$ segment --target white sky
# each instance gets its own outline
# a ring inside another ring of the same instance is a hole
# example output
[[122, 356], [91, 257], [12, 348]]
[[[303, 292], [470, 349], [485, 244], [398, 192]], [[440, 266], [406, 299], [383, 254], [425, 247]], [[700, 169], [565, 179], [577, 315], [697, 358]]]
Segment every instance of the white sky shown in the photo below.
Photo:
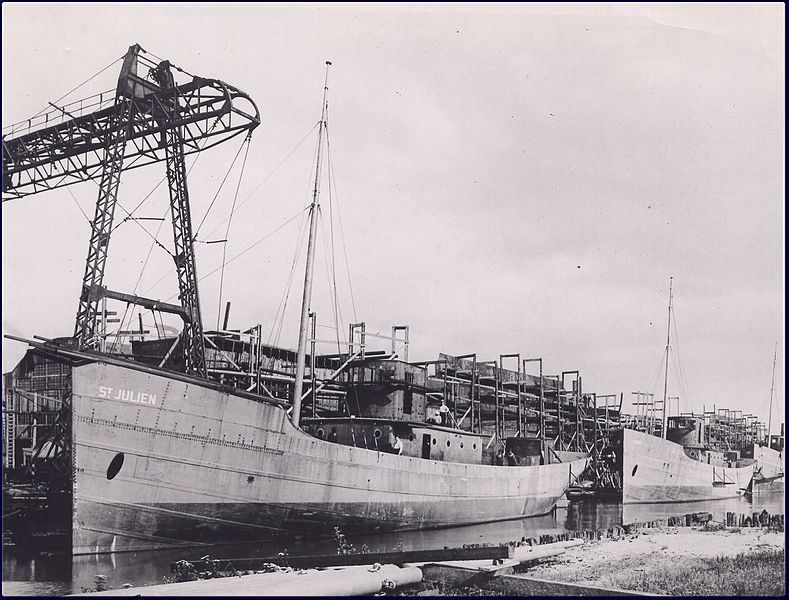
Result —
[[[280, 168], [274, 170], [318, 121], [325, 59], [334, 62], [329, 76], [331, 157], [358, 318], [367, 322], [368, 331], [387, 333], [393, 324], [411, 325], [411, 361], [476, 351], [482, 361], [513, 352], [544, 357], [546, 374], [580, 369], [586, 392], [663, 392], [659, 366], [665, 343], [669, 277], [673, 275], [679, 362], [672, 362], [668, 395], [682, 395], [681, 410], [728, 407], [767, 416], [775, 341], [779, 341], [773, 431], [784, 414], [784, 6], [780, 4], [453, 5], [45, 4], [3, 3], [3, 126], [28, 118], [113, 61], [133, 43], [196, 74], [222, 79], [248, 92], [260, 108], [263, 123], [254, 134], [238, 201], [251, 197], [235, 214], [226, 251], [231, 258], [276, 228], [307, 204], [315, 140], [311, 135]], [[90, 228], [66, 188], [3, 204], [3, 332], [30, 337], [71, 335]], [[226, 267], [223, 299], [232, 301], [230, 327], [245, 328], [260, 322], [270, 332], [293, 260], [299, 223], [295, 221]], [[151, 241], [136, 225], [127, 222], [113, 236], [105, 283], [112, 289], [132, 291]], [[239, 139], [206, 152], [189, 178], [194, 222], [199, 224], [240, 144]], [[170, 257], [155, 248], [137, 291], [164, 300], [176, 290], [174, 274], [150, 289], [171, 267]], [[135, 206], [164, 174], [163, 164], [125, 174], [118, 200], [128, 208]], [[235, 169], [206, 220], [204, 240], [221, 239], [239, 176]], [[332, 325], [324, 257], [318, 261], [314, 304], [321, 324]], [[204, 279], [200, 294], [206, 328], [216, 326], [219, 274]], [[280, 342], [295, 348], [301, 273], [297, 273]], [[198, 273], [208, 273], [221, 263], [222, 245], [197, 245]], [[118, 64], [62, 102], [115, 87]], [[337, 257], [344, 329], [353, 318], [340, 242]], [[88, 182], [68, 188], [91, 217], [97, 186]], [[167, 202], [163, 185], [137, 214], [162, 217]], [[22, 345], [3, 340], [3, 370], [11, 369], [25, 349]], [[159, 237], [172, 245], [168, 221]], [[328, 217], [328, 196], [324, 187], [323, 212]]]

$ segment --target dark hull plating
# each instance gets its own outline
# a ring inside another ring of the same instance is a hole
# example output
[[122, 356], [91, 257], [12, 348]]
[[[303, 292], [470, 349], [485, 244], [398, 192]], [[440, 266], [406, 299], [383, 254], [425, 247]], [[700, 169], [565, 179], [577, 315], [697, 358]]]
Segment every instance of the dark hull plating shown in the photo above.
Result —
[[[542, 466], [506, 467], [452, 463], [408, 457], [334, 444], [308, 436], [291, 424], [283, 408], [276, 404], [129, 367], [94, 362], [73, 369], [73, 432], [76, 470], [74, 496], [73, 552], [77, 554], [136, 550], [271, 539], [281, 534], [332, 535], [335, 525], [347, 533], [358, 533], [446, 527], [547, 514], [586, 465], [586, 459]], [[120, 455], [123, 462], [115, 474], [109, 465]]]

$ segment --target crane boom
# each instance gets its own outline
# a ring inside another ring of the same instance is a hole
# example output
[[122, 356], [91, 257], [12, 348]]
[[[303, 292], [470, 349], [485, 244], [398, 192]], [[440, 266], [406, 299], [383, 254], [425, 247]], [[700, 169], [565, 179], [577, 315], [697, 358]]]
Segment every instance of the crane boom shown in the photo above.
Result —
[[[176, 83], [172, 70], [177, 68], [168, 61], [153, 62], [142, 55], [146, 52], [138, 45], [132, 45], [126, 53], [114, 96], [87, 105], [98, 109], [90, 113], [72, 105], [8, 128], [3, 137], [3, 200], [10, 199], [87, 180], [98, 180], [99, 189], [77, 314], [74, 337], [79, 348], [98, 346], [97, 316], [101, 297], [112, 297], [145, 306], [153, 302], [133, 295], [105, 291], [103, 281], [121, 173], [125, 170], [157, 162], [166, 162], [175, 250], [174, 255], [181, 307], [160, 304], [183, 317], [182, 347], [185, 371], [202, 376], [206, 374], [205, 350], [200, 309], [185, 156], [211, 147], [243, 133], [248, 135], [260, 122], [258, 108], [245, 93], [219, 80], [194, 77], [187, 84]], [[148, 78], [137, 75], [140, 64], [149, 66]]]
[[116, 97], [121, 96], [133, 105], [127, 136], [122, 171], [166, 160], [165, 130], [171, 126], [181, 127], [185, 155], [209, 148], [254, 129], [260, 122], [259, 110], [246, 93], [220, 80], [197, 77], [177, 86], [180, 107], [177, 121], [164, 124], [158, 117], [157, 111], [164, 97], [172, 93], [135, 74], [138, 61], [145, 65], [155, 65], [137, 56], [131, 61], [128, 56], [143, 51], [138, 45], [130, 47], [115, 94], [97, 95], [93, 101], [80, 101], [38, 117], [4, 128], [2, 143], [2, 192], [4, 201], [89, 180], [100, 180], [103, 170], [104, 150], [116, 131]]

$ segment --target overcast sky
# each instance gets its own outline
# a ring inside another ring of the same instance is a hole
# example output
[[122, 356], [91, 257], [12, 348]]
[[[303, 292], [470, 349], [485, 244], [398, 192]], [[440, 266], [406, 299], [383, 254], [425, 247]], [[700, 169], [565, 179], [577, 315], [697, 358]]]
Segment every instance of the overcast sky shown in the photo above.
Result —
[[[248, 92], [261, 111], [262, 124], [254, 133], [228, 238], [227, 259], [267, 238], [226, 267], [222, 301], [232, 301], [230, 328], [246, 328], [260, 322], [271, 332], [294, 258], [300, 221], [284, 224], [307, 204], [326, 59], [333, 62], [329, 76], [329, 126], [335, 190], [322, 192], [324, 232], [331, 233], [329, 214], [334, 214], [335, 250], [343, 332], [354, 318], [337, 215], [339, 209], [357, 318], [371, 331], [386, 334], [395, 323], [411, 325], [411, 361], [476, 351], [481, 361], [515, 352], [544, 359], [546, 374], [579, 369], [585, 391], [616, 394], [638, 390], [663, 396], [660, 362], [665, 348], [669, 278], [674, 277], [675, 333], [668, 396], [681, 396], [681, 410], [729, 407], [767, 417], [775, 343], [779, 343], [773, 430], [784, 413], [784, 8], [783, 4], [615, 5], [283, 5], [181, 4], [166, 5], [3, 4], [3, 127], [33, 115], [118, 58], [134, 43], [194, 74], [221, 79]], [[92, 217], [97, 191], [91, 182], [3, 203], [3, 332], [51, 337], [72, 334], [90, 227], [77, 205]], [[114, 233], [105, 281], [112, 290], [133, 291], [150, 246], [150, 237], [129, 221]], [[189, 178], [194, 221], [200, 223], [242, 140], [204, 152]], [[164, 300], [177, 290], [170, 257], [155, 247], [136, 292]], [[197, 238], [203, 241], [222, 239], [239, 176], [237, 162]], [[165, 174], [161, 164], [125, 174], [118, 202], [133, 208]], [[333, 326], [323, 237], [319, 240], [314, 303], [321, 325]], [[300, 271], [298, 264], [279, 343], [296, 346]], [[220, 275], [202, 281], [201, 298], [206, 328], [216, 326]], [[64, 99], [61, 104], [114, 87], [120, 63]], [[206, 275], [222, 263], [222, 244], [197, 244], [198, 273]], [[136, 214], [161, 218], [168, 204], [163, 185]], [[3, 370], [12, 369], [25, 347], [3, 340]], [[158, 234], [164, 245], [172, 245], [169, 221]], [[335, 338], [331, 329], [321, 327], [319, 338]]]

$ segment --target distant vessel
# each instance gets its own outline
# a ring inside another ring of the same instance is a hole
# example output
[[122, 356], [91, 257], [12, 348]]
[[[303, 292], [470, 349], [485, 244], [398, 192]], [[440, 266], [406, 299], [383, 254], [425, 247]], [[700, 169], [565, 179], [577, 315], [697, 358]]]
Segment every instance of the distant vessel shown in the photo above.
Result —
[[[752, 453], [755, 441], [743, 419], [732, 419], [728, 416], [710, 415], [686, 415], [667, 417], [665, 412], [667, 397], [673, 288], [673, 277], [670, 283], [662, 423], [659, 429], [661, 436], [625, 428], [616, 434], [614, 449], [622, 487], [622, 502], [627, 503], [650, 503], [710, 500], [736, 497], [745, 494], [752, 480], [757, 462]], [[719, 443], [718, 431], [736, 428], [734, 436], [723, 434]], [[728, 445], [730, 438], [736, 441], [737, 447]]]
[[772, 447], [757, 445], [754, 450], [754, 457], [757, 463], [754, 473], [752, 482], [747, 491], [753, 495], [757, 495], [767, 493], [782, 493], [785, 489], [785, 458], [782, 443], [780, 446]]
[[691, 436], [696, 441], [703, 425], [702, 419], [690, 417], [671, 417], [669, 421], [668, 433], [685, 433], [689, 438], [672, 441], [630, 429], [621, 430], [620, 451], [623, 503], [678, 502], [719, 499], [736, 497], [744, 494], [752, 478], [756, 461], [752, 458], [740, 458], [733, 461], [728, 460], [725, 453], [705, 448], [702, 444], [688, 443]]
[[754, 457], [757, 461], [757, 465], [752, 482], [748, 489], [750, 494], [757, 495], [768, 493], [783, 493], [785, 489], [785, 458], [784, 454], [785, 442], [785, 432], [784, 423], [781, 423], [780, 435], [776, 436], [771, 435], [771, 426], [772, 408], [775, 384], [775, 372], [777, 357], [777, 342], [776, 344], [773, 366], [770, 396], [770, 404], [767, 431], [767, 437], [765, 445], [757, 445], [754, 449]]
[[[113, 217], [99, 205], [107, 236], [93, 234], [74, 343], [25, 340], [37, 354], [70, 365], [70, 394], [65, 397], [73, 472], [73, 554], [143, 550], [268, 539], [275, 534], [331, 535], [336, 526], [349, 533], [434, 528], [536, 516], [549, 512], [588, 463], [588, 454], [555, 451], [538, 438], [526, 438], [522, 426], [515, 437], [502, 438], [497, 403], [495, 435], [429, 421], [425, 368], [389, 356], [365, 357], [364, 349], [338, 357], [342, 364], [327, 382], [342, 371], [356, 406], [346, 406], [347, 416], [301, 418], [302, 402], [318, 387], [313, 364], [308, 389], [304, 391], [314, 246], [319, 200], [320, 149], [317, 155], [295, 376], [275, 375], [293, 387], [287, 403], [275, 397], [262, 385], [259, 362], [260, 336], [242, 352], [256, 369], [242, 387], [209, 379], [206, 341], [211, 341], [215, 362], [236, 362], [202, 331], [181, 140], [169, 138], [185, 108], [173, 81], [168, 61], [151, 66], [151, 81], [136, 76], [139, 46], [130, 48], [118, 86], [115, 115], [152, 114], [151, 131], [167, 139], [168, 163], [176, 243], [181, 245], [176, 258], [183, 307], [110, 291], [100, 286], [103, 270], [89, 262], [105, 256]], [[170, 348], [159, 356], [140, 351], [130, 358], [90, 349], [96, 330], [97, 306], [103, 297], [181, 315], [185, 327], [177, 338], [164, 341]], [[119, 179], [125, 136], [142, 129], [124, 129], [122, 121], [113, 146], [117, 165], [105, 158], [103, 182]], [[4, 191], [13, 192], [19, 178], [7, 176], [4, 139]], [[318, 139], [327, 125], [325, 92]], [[177, 356], [183, 371], [164, 368]], [[99, 202], [113, 203], [115, 198], [101, 190]], [[206, 101], [195, 93], [196, 112]], [[221, 87], [249, 99], [236, 89], [221, 83]], [[194, 78], [192, 88], [209, 80]], [[510, 465], [504, 467], [504, 448]], [[148, 112], [133, 108], [142, 103]], [[246, 373], [230, 373], [242, 379]]]

